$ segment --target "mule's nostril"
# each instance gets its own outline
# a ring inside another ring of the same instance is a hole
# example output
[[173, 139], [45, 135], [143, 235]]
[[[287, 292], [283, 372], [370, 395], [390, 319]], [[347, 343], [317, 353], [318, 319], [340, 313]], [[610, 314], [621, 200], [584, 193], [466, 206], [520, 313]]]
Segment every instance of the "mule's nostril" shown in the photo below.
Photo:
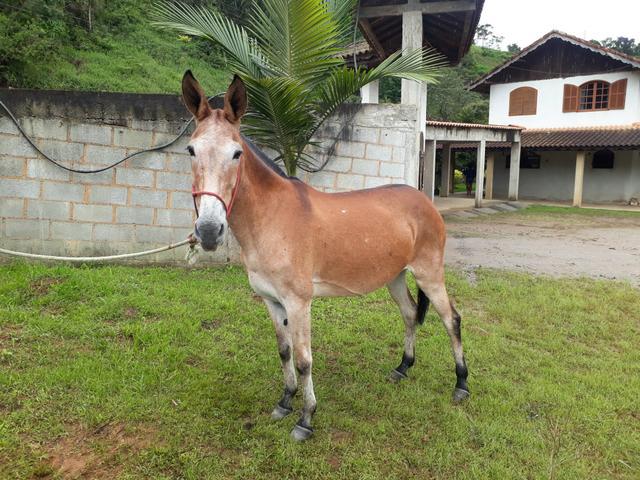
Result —
[[220, 237], [223, 233], [224, 229], [224, 224], [221, 224], [220, 227], [218, 234]]

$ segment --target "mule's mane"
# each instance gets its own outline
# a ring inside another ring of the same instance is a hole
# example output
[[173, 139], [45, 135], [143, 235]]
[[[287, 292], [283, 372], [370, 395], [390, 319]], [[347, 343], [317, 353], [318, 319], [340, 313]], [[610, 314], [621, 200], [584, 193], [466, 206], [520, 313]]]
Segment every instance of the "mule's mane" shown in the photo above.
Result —
[[240, 135], [244, 141], [250, 148], [253, 154], [265, 164], [269, 168], [280, 176], [287, 179], [293, 179], [290, 177], [281, 169], [279, 165], [275, 162], [265, 153], [261, 150], [245, 135]]

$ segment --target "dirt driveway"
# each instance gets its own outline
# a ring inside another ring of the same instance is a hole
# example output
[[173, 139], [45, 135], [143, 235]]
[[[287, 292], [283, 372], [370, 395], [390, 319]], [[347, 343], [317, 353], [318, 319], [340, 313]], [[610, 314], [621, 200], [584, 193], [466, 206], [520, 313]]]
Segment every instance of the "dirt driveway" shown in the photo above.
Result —
[[527, 210], [511, 213], [489, 215], [468, 220], [447, 219], [448, 239], [446, 258], [447, 264], [464, 268], [486, 267], [507, 269], [558, 276], [585, 276], [629, 281], [640, 287], [640, 214], [624, 216], [613, 216], [605, 212], [584, 214], [535, 211], [535, 206], [531, 211]]

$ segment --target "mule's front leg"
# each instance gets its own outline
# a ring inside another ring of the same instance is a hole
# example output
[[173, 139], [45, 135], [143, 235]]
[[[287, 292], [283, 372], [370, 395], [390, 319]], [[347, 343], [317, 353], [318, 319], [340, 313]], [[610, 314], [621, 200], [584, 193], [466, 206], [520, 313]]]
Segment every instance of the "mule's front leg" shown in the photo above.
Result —
[[275, 420], [280, 420], [293, 412], [292, 402], [297, 390], [297, 382], [292, 355], [293, 353], [291, 327], [284, 308], [280, 303], [267, 299], [263, 299], [266, 305], [272, 319], [276, 333], [278, 350], [281, 361], [284, 377], [284, 391], [282, 397], [272, 412], [271, 416]]
[[295, 363], [295, 367], [298, 373], [302, 387], [303, 385], [304, 402], [301, 416], [291, 433], [292, 437], [297, 441], [302, 441], [307, 439], [313, 434], [312, 422], [312, 418], [316, 410], [317, 404], [314, 391], [312, 377], [312, 364], [310, 318], [310, 311], [311, 301], [295, 300], [291, 305], [287, 305], [287, 311], [290, 317], [293, 336], [293, 344]]

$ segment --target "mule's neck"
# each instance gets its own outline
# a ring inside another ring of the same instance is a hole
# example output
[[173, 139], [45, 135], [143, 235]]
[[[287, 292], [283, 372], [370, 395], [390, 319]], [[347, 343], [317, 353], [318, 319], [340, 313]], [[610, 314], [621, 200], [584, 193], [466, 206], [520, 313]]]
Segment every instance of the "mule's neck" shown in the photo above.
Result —
[[228, 220], [230, 227], [243, 250], [247, 250], [260, 241], [261, 225], [273, 219], [269, 212], [273, 210], [279, 201], [278, 194], [286, 190], [286, 184], [288, 180], [280, 176], [260, 159], [246, 142], [242, 139], [243, 155], [240, 163], [241, 173], [241, 178], [238, 185], [233, 213]]

